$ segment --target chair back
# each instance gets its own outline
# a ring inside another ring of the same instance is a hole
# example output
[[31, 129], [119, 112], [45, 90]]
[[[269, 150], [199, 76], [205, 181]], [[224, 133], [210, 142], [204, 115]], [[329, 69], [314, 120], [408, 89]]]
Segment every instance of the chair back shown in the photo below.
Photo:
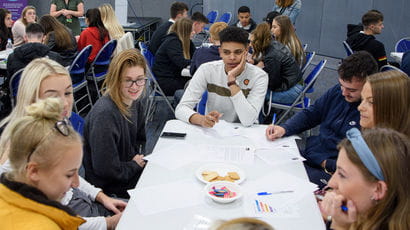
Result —
[[315, 55], [315, 52], [306, 52], [306, 60], [305, 64], [301, 67], [301, 74], [303, 75], [306, 70], [312, 61]]
[[349, 45], [346, 41], [343, 41], [343, 45], [345, 49], [347, 56], [351, 56], [349, 55], [353, 54], [353, 51]]
[[380, 68], [380, 72], [382, 72], [392, 70], [400, 71], [400, 72], [404, 73], [402, 70], [392, 65], [385, 65]]
[[117, 46], [117, 40], [111, 40], [105, 44], [100, 50], [97, 54], [94, 60], [91, 64], [91, 66], [98, 65], [109, 65], [110, 61], [114, 51]]
[[410, 50], [410, 37], [405, 37], [407, 38], [403, 38], [398, 41], [395, 46], [395, 52], [403, 52], [403, 53], [409, 50]]
[[202, 96], [200, 101], [199, 102], [197, 106], [197, 110], [199, 114], [204, 115], [205, 115], [206, 111], [206, 106], [208, 95], [208, 91], [205, 91]]
[[153, 64], [154, 64], [155, 58], [153, 54], [149, 51], [148, 47], [145, 43], [140, 41], [139, 44], [139, 46], [141, 53], [145, 58], [150, 68], [152, 68]]
[[10, 94], [10, 98], [12, 107], [16, 106], [15, 105], [15, 101], [17, 96], [19, 84], [22, 73], [24, 69], [23, 67], [22, 69], [21, 69], [14, 73], [10, 79], [9, 84]]
[[304, 82], [304, 88], [302, 93], [311, 93], [314, 91], [313, 86], [319, 75], [323, 69], [326, 64], [327, 60], [325, 59], [323, 60], [321, 60], [316, 66], [305, 79]]
[[78, 132], [82, 137], [83, 135], [83, 130], [85, 121], [84, 120], [81, 116], [76, 113], [72, 112], [70, 117], [69, 119], [74, 130]]
[[69, 66], [68, 70], [72, 79], [74, 85], [85, 80], [85, 76], [86, 66], [87, 61], [92, 49], [92, 45], [87, 45], [89, 46], [84, 47], [77, 55], [70, 66]]
[[308, 45], [309, 44], [303, 44], [303, 50], [306, 52]]
[[210, 24], [213, 24], [216, 20], [218, 15], [218, 11], [217, 10], [213, 10], [209, 12], [206, 17], [207, 17], [208, 20]]
[[228, 24], [229, 24], [232, 18], [232, 14], [231, 12], [227, 12], [222, 15], [221, 16], [217, 21], [218, 22], [224, 22]]

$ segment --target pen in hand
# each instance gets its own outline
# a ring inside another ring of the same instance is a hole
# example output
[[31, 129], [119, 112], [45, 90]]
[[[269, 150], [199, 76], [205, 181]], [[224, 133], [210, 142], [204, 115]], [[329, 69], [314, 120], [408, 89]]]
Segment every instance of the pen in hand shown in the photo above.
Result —
[[276, 120], [276, 118], [277, 114], [275, 113], [274, 112], [272, 119], [272, 129], [270, 130], [270, 134], [273, 134], [274, 132], [274, 128], [273, 128], [275, 124]]

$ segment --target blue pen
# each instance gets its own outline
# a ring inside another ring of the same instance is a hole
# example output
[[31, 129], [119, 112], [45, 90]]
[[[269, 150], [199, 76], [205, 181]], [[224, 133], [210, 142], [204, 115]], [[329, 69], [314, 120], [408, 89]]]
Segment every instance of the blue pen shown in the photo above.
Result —
[[347, 212], [348, 210], [348, 208], [344, 205], [341, 206], [342, 211]]
[[284, 193], [291, 193], [294, 191], [290, 190], [284, 190], [284, 191], [268, 192], [260, 192], [256, 194], [260, 196], [265, 195], [279, 194]]
[[274, 112], [272, 119], [272, 126], [275, 125], [276, 119], [277, 114], [275, 113]]

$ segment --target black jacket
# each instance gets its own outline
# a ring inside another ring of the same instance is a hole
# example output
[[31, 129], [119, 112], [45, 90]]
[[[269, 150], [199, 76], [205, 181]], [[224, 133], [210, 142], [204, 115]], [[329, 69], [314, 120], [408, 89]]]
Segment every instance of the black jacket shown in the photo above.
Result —
[[173, 23], [169, 21], [168, 21], [164, 23], [157, 28], [152, 35], [149, 43], [148, 48], [152, 53], [154, 56], [158, 50], [160, 46], [163, 42], [167, 34], [169, 29]]
[[[182, 69], [186, 67], [191, 63], [190, 59], [185, 59], [183, 53], [182, 43], [178, 37], [175, 33], [172, 33], [167, 35], [164, 41], [159, 48], [155, 56], [155, 61], [152, 70], [156, 77], [161, 78], [169, 78], [180, 77]], [[191, 40], [190, 45], [190, 55], [192, 59], [192, 57], [195, 51], [195, 47]]]
[[302, 77], [300, 68], [296, 61], [294, 57], [290, 52], [288, 48], [279, 42], [275, 41], [272, 41], [268, 48], [265, 51], [263, 59], [264, 63], [264, 71], [268, 73], [269, 78], [268, 89], [274, 91], [283, 91], [287, 90], [295, 85], [300, 81]]
[[[256, 28], [257, 24], [251, 17], [250, 21], [250, 25], [249, 29], [243, 29], [246, 31], [249, 33], [250, 33]], [[239, 21], [240, 20], [238, 20], [233, 24], [230, 25], [232, 26], [236, 26], [236, 28]]]
[[14, 49], [13, 53], [8, 56], [7, 66], [8, 76], [11, 77], [14, 73], [28, 65], [34, 59], [48, 56], [51, 59], [63, 65], [63, 61], [61, 57], [58, 53], [51, 51], [49, 47], [41, 43], [26, 43]]
[[382, 44], [379, 40], [378, 42], [373, 35], [367, 35], [363, 33], [359, 32], [354, 34], [349, 37], [346, 41], [349, 45], [353, 51], [359, 51], [364, 50], [368, 52], [374, 57], [378, 64], [379, 68], [387, 64], [387, 60], [386, 53], [383, 43]]

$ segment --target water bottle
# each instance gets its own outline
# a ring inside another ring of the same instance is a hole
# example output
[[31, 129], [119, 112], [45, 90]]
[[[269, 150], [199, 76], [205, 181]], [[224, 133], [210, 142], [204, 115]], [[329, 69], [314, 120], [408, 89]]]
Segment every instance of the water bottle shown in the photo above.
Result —
[[12, 50], [13, 48], [12, 40], [9, 38], [6, 46], [6, 50]]

